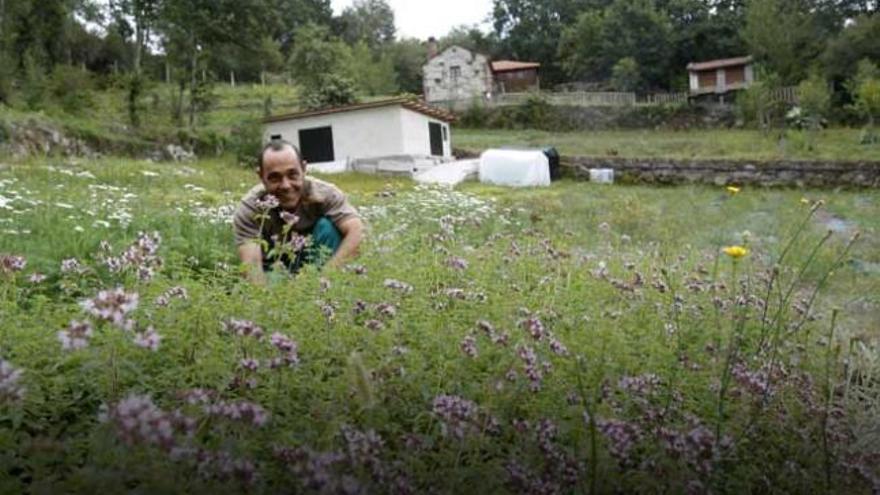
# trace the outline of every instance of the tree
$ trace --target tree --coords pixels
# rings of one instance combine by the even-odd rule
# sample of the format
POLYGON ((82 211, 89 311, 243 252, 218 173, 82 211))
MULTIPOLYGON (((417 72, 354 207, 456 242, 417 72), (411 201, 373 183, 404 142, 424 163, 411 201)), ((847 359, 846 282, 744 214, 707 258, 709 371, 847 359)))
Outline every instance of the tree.
POLYGON ((197 114, 211 98, 205 98, 206 92, 205 87, 206 79, 204 69, 210 54, 210 48, 223 43, 232 43, 241 47, 255 50, 260 45, 262 29, 258 22, 264 14, 263 8, 266 4, 256 0, 176 0, 163 3, 160 15, 165 50, 171 62, 185 70, 177 72, 185 78, 180 80, 181 88, 187 87, 189 91, 189 127, 194 126, 197 114))
POLYGON ((394 71, 394 63, 390 55, 382 51, 372 52, 365 42, 359 42, 351 48, 351 64, 350 69, 355 85, 364 94, 372 96, 393 94, 399 91, 394 71))
POLYGON ((783 84, 793 84, 803 79, 811 61, 815 59, 823 41, 817 28, 814 16, 806 0, 749 0, 747 6, 746 23, 742 34, 751 52, 759 62, 764 63, 781 77, 783 84))
POLYGON ((302 102, 303 106, 308 109, 317 109, 325 107, 330 107, 346 105, 356 102, 356 88, 353 82, 345 76, 338 74, 326 74, 321 79, 321 85, 317 86, 307 86, 303 89, 302 102))
POLYGON ((858 17, 836 37, 829 42, 821 58, 826 74, 836 83, 841 86, 856 72, 859 61, 867 59, 880 64, 880 15, 858 17))
POLYGON ((604 80, 611 77, 614 64, 627 57, 633 58, 641 69, 642 81, 649 87, 669 87, 669 64, 672 52, 671 37, 672 28, 668 18, 655 8, 651 0, 616 0, 601 12, 589 11, 580 15, 574 26, 564 32, 559 51, 564 66, 571 77, 587 77, 594 80, 604 80))
POLYGON ((863 115, 867 118, 868 124, 865 134, 862 139, 863 142, 877 142, 877 137, 874 132, 875 118, 880 116, 880 70, 877 65, 869 60, 865 59, 859 63, 859 67, 857 73, 852 82, 852 92, 854 96, 855 104, 855 108, 863 115))
POLYGON ((336 37, 332 35, 327 27, 313 24, 309 24, 299 29, 293 44, 294 48, 288 60, 288 68, 295 80, 304 86, 320 86, 323 76, 329 74, 336 74, 351 79, 353 75, 351 71, 352 56, 350 47, 336 37))
POLYGON ((798 85, 799 105, 808 126, 808 143, 809 149, 813 149, 815 140, 815 133, 819 131, 830 107, 831 99, 831 94, 827 82, 821 74, 816 70, 812 70, 808 79, 803 81, 798 85))
POLYGON ((406 38, 394 42, 383 48, 384 53, 391 58, 398 88, 404 92, 418 94, 423 90, 422 77, 422 67, 426 63, 427 49, 422 42, 414 38, 406 38))
POLYGON ((746 124, 754 124, 766 135, 773 127, 775 122, 782 118, 784 111, 784 103, 774 97, 774 91, 780 87, 780 79, 776 74, 768 71, 763 66, 758 66, 756 80, 743 92, 737 98, 737 106, 746 124))
POLYGON ((371 49, 375 49, 394 40, 396 29, 394 22, 394 13, 386 0, 355 0, 353 4, 345 9, 338 20, 339 32, 341 38, 349 44, 354 44, 358 42, 365 42, 371 49))
POLYGON ((627 57, 618 61, 612 69, 611 84, 616 91, 630 92, 636 91, 640 85, 640 76, 639 65, 633 57, 627 57))
POLYGON ((599 51, 603 41, 603 16, 601 12, 589 11, 579 15, 575 23, 564 30, 559 43, 558 53, 562 67, 569 78, 580 80, 601 80, 607 77, 604 57, 599 51))
POLYGON ((541 62, 542 80, 552 83, 562 82, 564 75, 561 65, 556 57, 561 34, 567 22, 585 10, 604 7, 608 2, 604 0, 493 0, 493 26, 500 43, 500 53, 507 57, 523 60, 541 62))
POLYGON ((438 40, 438 46, 441 51, 448 47, 453 45, 460 46, 473 52, 480 53, 492 58, 498 55, 498 42, 497 37, 492 34, 488 35, 484 33, 476 26, 460 25, 454 27, 445 35, 438 40))

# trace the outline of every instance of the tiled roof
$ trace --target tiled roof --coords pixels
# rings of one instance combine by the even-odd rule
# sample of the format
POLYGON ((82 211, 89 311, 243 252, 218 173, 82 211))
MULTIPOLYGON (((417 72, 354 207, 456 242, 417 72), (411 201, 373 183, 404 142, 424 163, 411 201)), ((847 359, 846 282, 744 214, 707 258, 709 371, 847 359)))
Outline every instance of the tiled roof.
POLYGON ((491 61, 491 67, 493 72, 498 72, 538 68, 542 64, 534 62, 524 62, 507 60, 491 61))
POLYGON ((686 68, 690 71, 698 71, 715 69, 724 67, 749 64, 754 60, 751 56, 742 56, 740 57, 728 58, 702 62, 693 62, 688 64, 686 68))
POLYGON ((443 109, 431 106, 421 100, 408 97, 400 97, 391 99, 315 110, 270 116, 263 119, 264 123, 276 122, 339 113, 399 105, 410 110, 447 122, 451 122, 455 120, 455 115, 443 109))

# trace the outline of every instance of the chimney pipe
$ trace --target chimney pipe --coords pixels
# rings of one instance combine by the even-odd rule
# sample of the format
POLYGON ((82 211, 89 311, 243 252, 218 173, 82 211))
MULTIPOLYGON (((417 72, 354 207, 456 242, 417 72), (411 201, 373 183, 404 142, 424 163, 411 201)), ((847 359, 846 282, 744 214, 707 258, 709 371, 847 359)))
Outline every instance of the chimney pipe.
POLYGON ((435 57, 438 53, 438 45, 437 41, 435 37, 432 36, 428 38, 427 45, 427 60, 429 61, 435 57))

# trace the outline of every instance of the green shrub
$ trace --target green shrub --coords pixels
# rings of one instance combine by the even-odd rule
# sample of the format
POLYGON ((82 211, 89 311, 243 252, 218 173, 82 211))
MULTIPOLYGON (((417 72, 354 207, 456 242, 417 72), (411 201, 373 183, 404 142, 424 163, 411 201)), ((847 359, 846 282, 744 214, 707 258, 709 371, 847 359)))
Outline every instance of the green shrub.
POLYGON ((475 99, 472 105, 467 108, 459 117, 459 123, 463 126, 469 128, 482 128, 486 126, 490 119, 491 111, 484 106, 482 104, 479 100, 475 99))
POLYGON ((227 144, 227 150, 234 155, 238 164, 249 167, 256 166, 255 159, 262 145, 262 124, 257 120, 251 120, 234 127, 231 131, 227 144))
POLYGON ((353 82, 348 78, 344 76, 336 74, 327 74, 320 78, 320 83, 307 85, 304 90, 302 96, 302 106, 308 109, 316 109, 326 107, 340 106, 350 104, 356 102, 356 88, 353 82))
POLYGON ((93 84, 89 73, 80 68, 64 65, 59 65, 54 68, 48 82, 49 92, 55 102, 66 112, 76 114, 93 104, 93 98, 92 94, 93 84))

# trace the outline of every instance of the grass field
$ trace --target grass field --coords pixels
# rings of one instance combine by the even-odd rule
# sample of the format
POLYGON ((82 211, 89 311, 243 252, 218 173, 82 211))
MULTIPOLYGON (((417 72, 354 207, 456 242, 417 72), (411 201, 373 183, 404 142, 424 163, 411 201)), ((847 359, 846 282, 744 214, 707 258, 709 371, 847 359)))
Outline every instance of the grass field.
POLYGON ((251 287, 239 276, 228 219, 237 200, 255 181, 253 174, 220 160, 184 165, 106 159, 98 161, 33 160, 0 168, 0 322, 0 493, 423 493, 813 493, 821 490, 866 494, 880 487, 877 468, 880 401, 880 198, 875 191, 832 192, 745 188, 737 194, 710 187, 652 188, 561 182, 544 189, 516 190, 470 183, 454 190, 417 187, 408 180, 351 174, 327 178, 344 188, 369 224, 368 238, 356 263, 342 270, 307 270, 293 278, 276 273, 270 287, 251 287), (739 259, 721 252, 729 246, 745 246, 747 254, 739 259))
POLYGON ((603 157, 614 156, 639 158, 654 157, 689 159, 708 159, 721 158, 755 160, 790 159, 819 160, 880 160, 880 143, 868 145, 859 144, 861 131, 857 129, 827 129, 818 134, 814 149, 809 149, 805 133, 798 131, 788 131, 785 140, 780 142, 778 134, 765 135, 755 130, 693 130, 685 131, 639 130, 580 132, 550 132, 531 130, 480 130, 455 128, 453 134, 453 145, 457 148, 477 151, 506 145, 521 146, 555 146, 562 155, 603 157))

